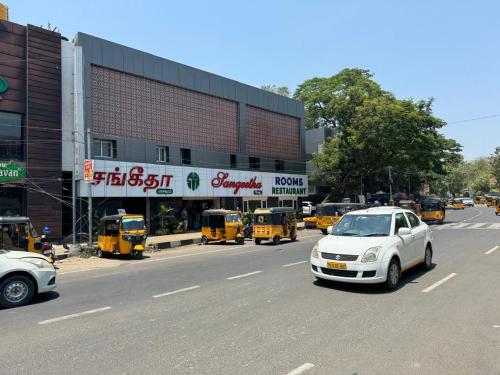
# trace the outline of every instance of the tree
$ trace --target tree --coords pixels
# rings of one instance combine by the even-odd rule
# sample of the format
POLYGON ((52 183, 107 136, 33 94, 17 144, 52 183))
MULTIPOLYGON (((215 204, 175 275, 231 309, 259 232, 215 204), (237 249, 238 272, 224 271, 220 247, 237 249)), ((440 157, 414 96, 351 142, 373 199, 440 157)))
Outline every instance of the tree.
POLYGON ((493 177, 500 181, 500 146, 496 148, 494 153, 491 157, 491 161, 492 173, 493 177))
POLYGON ((344 193, 358 191, 361 178, 367 191, 388 190, 388 166, 392 166, 393 191, 406 191, 409 182, 413 179, 414 190, 418 191, 425 177, 431 180, 446 174, 447 166, 459 162, 461 147, 456 141, 445 138, 438 130, 445 125, 444 121, 435 117, 432 112, 433 99, 418 101, 410 99, 398 100, 392 94, 381 89, 380 85, 372 80, 372 75, 369 71, 360 69, 345 69, 335 76, 327 78, 317 78, 304 82, 297 90, 295 97, 305 102, 306 110, 306 124, 311 128, 322 126, 334 127, 338 129, 336 133, 313 158, 319 168, 321 177, 337 191, 344 193))
POLYGON ((284 86, 267 85, 261 85, 261 89, 281 95, 286 97, 290 97, 290 91, 288 87, 284 86))

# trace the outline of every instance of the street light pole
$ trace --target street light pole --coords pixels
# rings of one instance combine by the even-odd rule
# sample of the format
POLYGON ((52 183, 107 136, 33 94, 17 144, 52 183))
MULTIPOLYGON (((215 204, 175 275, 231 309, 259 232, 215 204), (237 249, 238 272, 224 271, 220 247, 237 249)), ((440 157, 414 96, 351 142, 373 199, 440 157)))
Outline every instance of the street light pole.
POLYGON ((390 202, 388 203, 391 203, 393 199, 392 198, 392 176, 391 174, 392 166, 388 166, 389 177, 389 181, 390 197, 390 202))
MULTIPOLYGON (((91 248, 93 243, 92 234, 92 184, 90 181, 88 184, 88 234, 89 236, 88 247, 91 248)), ((92 159, 91 148, 91 132, 90 128, 87 128, 87 157, 90 161, 92 159)))

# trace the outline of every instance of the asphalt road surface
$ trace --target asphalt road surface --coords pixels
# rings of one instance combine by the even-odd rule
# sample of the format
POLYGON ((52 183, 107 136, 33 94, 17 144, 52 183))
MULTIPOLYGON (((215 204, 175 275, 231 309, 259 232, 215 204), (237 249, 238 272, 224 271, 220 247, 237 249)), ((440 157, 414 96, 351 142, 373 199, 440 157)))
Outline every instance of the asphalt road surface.
POLYGON ((280 246, 228 245, 193 246, 167 252, 164 257, 131 262, 122 266, 100 270, 59 274, 57 291, 38 298, 33 305, 15 309, 0 310, 0 374, 335 374, 500 374, 500 246, 500 217, 495 216, 494 210, 481 206, 458 211, 448 211, 446 224, 433 226, 435 267, 426 273, 416 269, 406 273, 398 290, 390 293, 380 286, 359 286, 334 283, 319 285, 310 273, 307 261, 313 244, 323 235, 306 229, 296 243, 284 242, 280 246))

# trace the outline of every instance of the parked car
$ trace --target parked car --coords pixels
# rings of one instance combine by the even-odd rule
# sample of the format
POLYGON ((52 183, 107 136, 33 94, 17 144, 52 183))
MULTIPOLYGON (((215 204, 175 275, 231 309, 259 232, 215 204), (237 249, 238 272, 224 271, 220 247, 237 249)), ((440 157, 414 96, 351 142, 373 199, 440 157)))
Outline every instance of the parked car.
POLYGON ((314 216, 316 211, 316 207, 312 202, 308 201, 304 201, 303 200, 302 205, 303 216, 314 216))
POLYGON ((48 292, 52 290, 56 287, 56 272, 53 266, 45 256, 39 254, 22 251, 16 251, 0 250, 0 307, 15 307, 27 304, 31 301, 35 294, 48 292))
POLYGON ((463 198, 462 201, 464 205, 464 206, 469 207, 474 207, 474 202, 472 198, 463 198))
POLYGON ((321 239, 312 249, 310 261, 312 272, 316 278, 322 279, 356 283, 385 283, 388 288, 393 289, 397 288, 403 271, 420 264, 428 271, 432 265, 433 248, 431 232, 428 226, 419 219, 413 212, 397 207, 375 207, 369 209, 354 211, 345 214, 336 226, 328 228, 329 235, 321 239))

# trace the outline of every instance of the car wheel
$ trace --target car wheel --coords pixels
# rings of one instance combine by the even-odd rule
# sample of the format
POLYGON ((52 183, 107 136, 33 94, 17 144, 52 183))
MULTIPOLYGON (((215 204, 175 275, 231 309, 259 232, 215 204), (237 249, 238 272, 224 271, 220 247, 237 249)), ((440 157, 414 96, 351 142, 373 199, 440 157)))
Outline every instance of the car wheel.
POLYGON ((294 236, 290 238, 292 242, 295 241, 296 241, 297 237, 295 236, 294 236))
POLYGON ((387 273, 386 286, 391 290, 395 290, 398 286, 401 274, 401 268, 399 262, 396 258, 392 258, 389 264, 387 273))
POLYGON ((426 271, 430 270, 432 267, 432 250, 430 246, 428 245, 425 250, 424 260, 423 267, 426 271))
POLYGON ((273 245, 279 245, 280 243, 280 238, 279 236, 275 236, 273 239, 273 245))
POLYGON ((209 241, 208 238, 209 237, 203 236, 202 235, 201 242, 203 245, 207 245, 209 241))
POLYGON ((35 288, 34 284, 32 280, 26 276, 20 275, 14 275, 4 280, 0 285, 0 306, 9 308, 14 307, 21 306, 29 303, 32 299, 34 294, 35 288))
POLYGON ((261 243, 261 239, 255 239, 254 241, 256 245, 260 245, 261 243))

